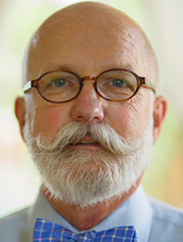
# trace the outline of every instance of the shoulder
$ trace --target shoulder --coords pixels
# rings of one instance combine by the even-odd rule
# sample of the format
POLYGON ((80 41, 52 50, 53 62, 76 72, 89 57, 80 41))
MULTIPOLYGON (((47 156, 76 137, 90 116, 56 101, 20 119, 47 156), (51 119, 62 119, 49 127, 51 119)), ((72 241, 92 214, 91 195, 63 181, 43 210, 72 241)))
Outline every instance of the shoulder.
POLYGON ((153 220, 154 220, 159 223, 163 223, 170 224, 175 226, 182 227, 183 229, 183 210, 180 209, 168 204, 158 201, 154 199, 150 199, 150 201, 153 211, 153 220))
POLYGON ((179 209, 175 207, 156 200, 151 198, 150 201, 153 213, 152 223, 151 236, 155 238, 149 241, 160 241, 160 235, 162 236, 161 241, 161 242, 168 241, 177 241, 175 242, 183 241, 183 210, 179 209))
POLYGON ((16 242, 22 242, 27 241, 27 216, 28 208, 27 208, 20 211, 5 217, 0 219, 0 241, 7 242, 11 242, 9 241, 16 242))

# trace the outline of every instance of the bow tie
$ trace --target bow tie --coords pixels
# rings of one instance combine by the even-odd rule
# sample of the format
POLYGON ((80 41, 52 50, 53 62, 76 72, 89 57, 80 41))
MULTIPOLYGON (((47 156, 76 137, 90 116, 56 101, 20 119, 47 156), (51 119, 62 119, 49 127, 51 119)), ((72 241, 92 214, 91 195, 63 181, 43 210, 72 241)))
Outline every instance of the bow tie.
POLYGON ((60 241, 67 242, 104 242, 138 242, 137 233, 133 226, 120 227, 112 229, 102 231, 98 232, 92 231, 85 232, 78 234, 71 231, 57 224, 41 218, 37 218, 35 225, 34 232, 34 238, 33 242, 56 242, 60 241))

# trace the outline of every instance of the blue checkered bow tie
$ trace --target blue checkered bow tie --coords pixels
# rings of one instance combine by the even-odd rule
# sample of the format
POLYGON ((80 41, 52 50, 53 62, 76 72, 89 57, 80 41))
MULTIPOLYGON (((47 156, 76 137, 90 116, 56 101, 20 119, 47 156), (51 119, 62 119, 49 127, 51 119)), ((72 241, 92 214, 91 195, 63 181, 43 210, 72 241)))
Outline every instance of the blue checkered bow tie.
POLYGON ((34 238, 33 242, 56 242, 60 241, 67 242, 109 242, 138 242, 137 233, 133 226, 120 227, 112 229, 102 231, 98 232, 91 231, 82 233, 81 234, 77 234, 57 224, 41 218, 37 218, 35 225, 34 232, 34 238))

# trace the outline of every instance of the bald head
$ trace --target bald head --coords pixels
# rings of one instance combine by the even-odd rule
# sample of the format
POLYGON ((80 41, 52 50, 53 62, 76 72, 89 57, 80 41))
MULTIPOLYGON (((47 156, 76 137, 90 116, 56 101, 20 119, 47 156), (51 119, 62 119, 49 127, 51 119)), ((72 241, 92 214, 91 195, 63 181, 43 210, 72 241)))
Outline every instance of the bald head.
MULTIPOLYGON (((108 69, 113 68, 127 68, 137 73, 138 75, 146 77, 157 86, 157 65, 154 53, 146 37, 137 24, 122 12, 103 4, 94 2, 84 2, 82 3, 75 4, 60 10, 47 19, 36 32, 31 40, 25 57, 23 81, 25 84, 28 80, 37 78, 46 71, 59 68, 64 65, 67 69, 70 64, 71 58, 73 58, 73 63, 77 61, 80 65, 80 72, 85 71, 84 68, 83 63, 88 63, 88 68, 97 72, 98 69, 102 71, 106 69, 106 67, 102 70, 102 57, 108 56, 109 60, 109 65, 108 69), (114 53, 118 59, 119 57, 119 66, 112 66, 110 60, 114 53), (54 56, 54 61, 49 63, 50 57, 54 56), (113 47, 115 47, 115 52, 111 51, 113 47), (98 63, 99 61, 101 66, 97 68, 98 63), (60 51, 59 55, 56 54, 60 51)), ((76 69, 77 67, 72 63, 70 67, 71 71, 75 71, 72 68, 76 69)), ((89 74, 97 74, 95 73, 86 73, 89 74)))

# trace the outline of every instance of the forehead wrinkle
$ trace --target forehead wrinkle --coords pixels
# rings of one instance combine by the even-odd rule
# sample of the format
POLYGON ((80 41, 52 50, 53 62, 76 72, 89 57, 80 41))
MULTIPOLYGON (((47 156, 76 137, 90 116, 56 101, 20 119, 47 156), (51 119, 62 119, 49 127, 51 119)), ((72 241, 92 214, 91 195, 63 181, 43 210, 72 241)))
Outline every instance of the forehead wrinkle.
MULTIPOLYGON (((132 53, 135 59, 135 54, 138 55, 140 45, 141 45, 138 40, 138 44, 135 40, 135 37, 129 33, 129 31, 124 28, 124 26, 120 28, 120 27, 115 26, 114 30, 113 28, 114 35, 118 40, 118 46, 122 48, 123 49, 125 49, 132 53), (115 33, 114 31, 115 29, 115 33)), ((111 38, 111 35, 107 34, 106 36, 110 38, 111 38)))
POLYGON ((139 56, 140 52, 139 54, 139 49, 135 45, 131 43, 126 41, 124 45, 119 45, 120 49, 118 53, 117 51, 117 56, 120 62, 124 61, 123 60, 123 57, 125 57, 125 62, 126 62, 130 63, 124 66, 130 66, 131 70, 130 68, 131 71, 136 71, 140 65, 141 64, 139 60, 140 58, 139 56))
MULTIPOLYGON (((120 55, 122 54, 120 52, 117 57, 118 57, 119 61, 120 64, 121 62, 121 64, 120 68, 125 69, 127 69, 134 72, 137 74, 139 74, 135 72, 137 72, 137 68, 139 71, 138 65, 139 67, 138 61, 130 56, 129 54, 127 55, 125 55, 125 63, 123 63, 123 60, 120 55), (131 60, 133 59, 133 61, 131 60)), ((124 50, 122 51, 125 51, 125 47, 124 50)))
MULTIPOLYGON (((114 25, 114 28, 121 38, 125 43, 124 49, 131 54, 133 62, 133 65, 135 61, 137 67, 138 66, 143 65, 143 71, 142 75, 147 75, 152 68, 149 66, 150 60, 153 64, 155 74, 157 74, 156 62, 156 58, 148 40, 139 26, 134 23, 133 22, 131 26, 128 22, 126 25, 120 24, 122 25, 118 24, 114 25)), ((152 78, 156 83, 157 81, 157 75, 154 75, 154 78, 152 78)))

